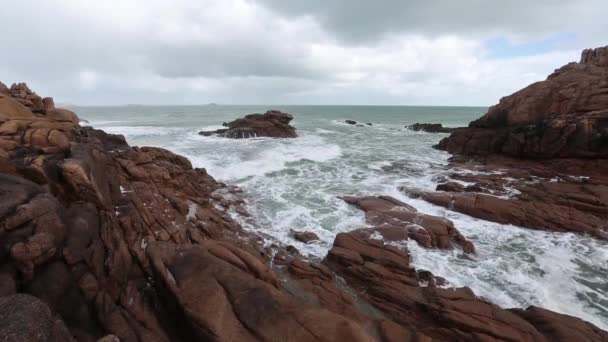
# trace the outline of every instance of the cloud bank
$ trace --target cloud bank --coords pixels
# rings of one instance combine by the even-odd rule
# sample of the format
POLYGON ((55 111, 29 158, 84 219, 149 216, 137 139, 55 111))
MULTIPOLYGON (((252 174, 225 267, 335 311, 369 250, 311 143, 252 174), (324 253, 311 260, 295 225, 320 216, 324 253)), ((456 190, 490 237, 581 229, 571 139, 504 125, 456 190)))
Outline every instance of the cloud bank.
POLYGON ((4 4, 0 16, 0 28, 3 34, 0 80, 7 82, 26 81, 41 94, 53 95, 60 101, 82 104, 201 104, 211 102, 230 104, 370 104, 487 105, 497 102, 499 98, 531 82, 542 79, 555 68, 578 59, 581 48, 605 45, 599 38, 608 36, 608 26, 600 15, 608 11, 608 2, 593 0, 569 1, 564 0, 527 2, 515 0, 500 3, 478 0, 461 3, 449 0, 409 1, 391 0, 371 1, 189 0, 109 0, 105 1, 73 0, 21 1, 4 4))

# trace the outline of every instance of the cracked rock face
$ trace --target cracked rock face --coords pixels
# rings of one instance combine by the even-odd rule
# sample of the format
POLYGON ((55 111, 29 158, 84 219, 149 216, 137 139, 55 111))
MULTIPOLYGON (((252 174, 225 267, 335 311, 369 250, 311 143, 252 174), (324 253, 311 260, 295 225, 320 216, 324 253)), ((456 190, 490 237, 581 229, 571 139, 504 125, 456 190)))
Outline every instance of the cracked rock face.
POLYGON ((291 114, 273 110, 268 111, 264 114, 251 114, 228 123, 223 124, 228 128, 214 131, 203 131, 198 133, 206 136, 215 135, 222 137, 236 139, 242 139, 258 137, 291 138, 297 137, 295 128, 288 124, 294 119, 291 114))

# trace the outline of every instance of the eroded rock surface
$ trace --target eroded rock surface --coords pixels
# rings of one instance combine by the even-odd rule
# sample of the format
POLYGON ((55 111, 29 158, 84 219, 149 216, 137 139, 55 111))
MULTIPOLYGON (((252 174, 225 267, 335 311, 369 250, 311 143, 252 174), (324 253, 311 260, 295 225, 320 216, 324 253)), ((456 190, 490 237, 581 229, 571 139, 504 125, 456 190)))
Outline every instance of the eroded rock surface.
POLYGON ((298 137, 294 127, 289 124, 294 118, 291 114, 274 110, 270 110, 263 114, 251 114, 246 116, 224 124, 227 128, 214 131, 203 131, 198 133, 205 136, 216 135, 223 137, 238 139, 258 137, 292 138, 298 137))

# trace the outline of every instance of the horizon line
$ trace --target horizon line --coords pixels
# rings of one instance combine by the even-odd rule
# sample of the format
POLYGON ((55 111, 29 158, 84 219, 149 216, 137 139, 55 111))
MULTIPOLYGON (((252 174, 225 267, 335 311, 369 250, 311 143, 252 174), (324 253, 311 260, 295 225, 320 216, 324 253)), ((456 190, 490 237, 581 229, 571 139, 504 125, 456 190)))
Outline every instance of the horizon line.
POLYGON ((179 107, 202 106, 256 106, 266 106, 270 107, 275 106, 289 106, 298 107, 296 106, 319 107, 323 106, 332 107, 348 106, 355 107, 449 107, 480 108, 486 108, 492 105, 434 105, 424 104, 418 105, 396 104, 221 104, 217 103, 195 104, 100 104, 84 104, 58 103, 57 106, 72 107, 157 107, 164 106, 179 107))

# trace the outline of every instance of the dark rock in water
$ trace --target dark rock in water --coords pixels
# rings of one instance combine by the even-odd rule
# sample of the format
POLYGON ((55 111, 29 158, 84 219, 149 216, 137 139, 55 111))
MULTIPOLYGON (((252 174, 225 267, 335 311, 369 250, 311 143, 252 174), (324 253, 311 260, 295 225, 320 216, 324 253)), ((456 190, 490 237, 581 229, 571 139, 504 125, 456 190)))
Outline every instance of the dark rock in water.
POLYGON ((418 123, 411 125, 405 127, 407 128, 414 131, 421 131, 431 133, 450 133, 452 132, 456 129, 454 128, 443 127, 442 124, 421 123, 418 123))
POLYGON ((368 122, 367 124, 366 122, 366 125, 371 126, 374 124, 368 122))
POLYGON ((223 134, 229 130, 227 129, 217 129, 219 130, 211 131, 201 131, 197 134, 205 136, 219 135, 223 134))
POLYGON ((456 130, 451 135, 440 142, 436 147, 455 154, 476 155, 502 154, 514 157, 527 158, 608 158, 608 70, 608 64, 605 59, 608 54, 608 47, 583 51, 580 63, 569 63, 548 76, 546 80, 535 83, 509 96, 503 98, 482 117, 470 123, 469 127, 456 130))
POLYGON ((351 125, 356 125, 357 123, 357 121, 351 120, 345 120, 344 122, 351 125))
POLYGON ((251 114, 231 122, 222 124, 227 129, 221 129, 214 131, 202 131, 198 133, 205 136, 217 135, 223 137, 237 139, 260 137, 291 138, 297 137, 295 130, 289 123, 294 118, 291 114, 273 110, 261 114, 251 114))
POLYGON ((291 230, 291 235, 297 240, 304 243, 309 243, 311 242, 320 240, 318 236, 318 235, 313 232, 307 231, 302 232, 291 230))

